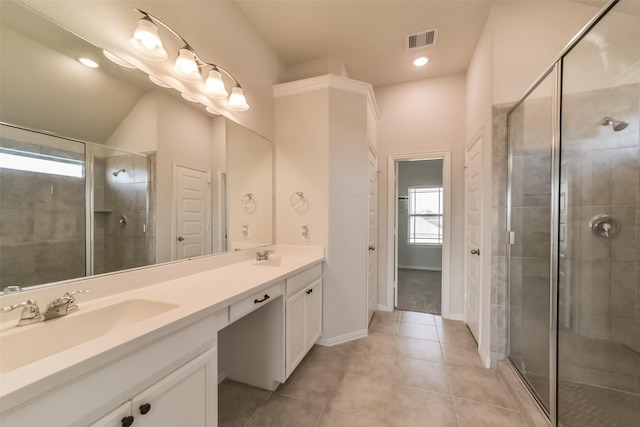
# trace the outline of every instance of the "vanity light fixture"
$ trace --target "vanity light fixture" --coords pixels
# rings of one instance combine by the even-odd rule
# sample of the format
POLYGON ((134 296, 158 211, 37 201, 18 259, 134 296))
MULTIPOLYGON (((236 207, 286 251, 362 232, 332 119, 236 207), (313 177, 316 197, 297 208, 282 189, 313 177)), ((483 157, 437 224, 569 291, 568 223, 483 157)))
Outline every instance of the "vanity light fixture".
MULTIPOLYGON (((218 65, 204 61, 182 36, 161 20, 150 14, 139 9, 134 9, 143 15, 139 22, 133 36, 130 40, 130 45, 135 52, 148 59, 160 61, 165 60, 168 56, 158 33, 157 23, 182 42, 183 46, 179 51, 172 69, 174 74, 182 80, 189 82, 200 82, 205 71, 207 76, 202 90, 206 95, 216 98, 225 98, 229 96, 227 107, 232 110, 239 111, 247 111, 249 107, 242 89, 238 81, 228 72, 218 65), (230 97, 222 78, 223 73, 234 83, 230 97)), ((151 75, 150 78, 154 83, 159 84, 153 79, 151 75)))
POLYGON ((188 94, 184 93, 181 93, 182 98, 183 98, 188 101, 191 102, 195 103, 198 102, 197 100, 188 94))
POLYGON ((149 80, 153 83, 161 87, 167 88, 171 88, 171 86, 165 83, 161 80, 152 75, 149 75, 149 80))
POLYGON ((109 59, 109 60, 122 67, 130 69, 135 69, 136 67, 132 65, 118 57, 114 55, 110 52, 106 50, 102 50, 105 57, 109 59))
POLYGON ((138 21, 138 25, 133 36, 129 42, 133 50, 147 59, 158 61, 162 61, 166 59, 168 55, 162 44, 161 40, 158 34, 158 30, 152 19, 148 14, 141 12, 145 16, 138 21))
POLYGON ((207 106, 205 109, 208 113, 215 115, 220 115, 221 113, 217 111, 212 108, 207 106))

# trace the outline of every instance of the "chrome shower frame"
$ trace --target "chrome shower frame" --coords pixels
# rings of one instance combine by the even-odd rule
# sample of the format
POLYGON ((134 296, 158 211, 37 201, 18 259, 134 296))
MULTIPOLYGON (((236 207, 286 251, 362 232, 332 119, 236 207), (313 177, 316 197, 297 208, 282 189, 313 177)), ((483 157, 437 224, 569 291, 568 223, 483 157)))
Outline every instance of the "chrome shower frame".
MULTIPOLYGON (((549 419, 553 427, 558 427, 558 341, 559 277, 559 234, 560 212, 561 142, 562 88, 562 67, 564 58, 611 10, 620 0, 610 0, 572 39, 556 58, 552 64, 507 112, 507 118, 518 108, 545 79, 551 75, 552 79, 552 128, 551 157, 550 250, 550 281, 549 285, 550 297, 549 342, 549 407, 547 412, 544 405, 524 376, 513 363, 508 356, 506 360, 522 383, 528 390, 541 409, 549 419)), ((513 157, 512 148, 508 141, 507 173, 506 214, 507 246, 506 250, 507 262, 506 266, 507 298, 507 319, 510 319, 511 265, 511 247, 510 242, 512 219, 512 199, 513 157)), ((507 335, 506 350, 507 356, 511 354, 510 332, 511 324, 507 321, 507 335)), ((506 133, 509 137, 509 128, 506 133)))

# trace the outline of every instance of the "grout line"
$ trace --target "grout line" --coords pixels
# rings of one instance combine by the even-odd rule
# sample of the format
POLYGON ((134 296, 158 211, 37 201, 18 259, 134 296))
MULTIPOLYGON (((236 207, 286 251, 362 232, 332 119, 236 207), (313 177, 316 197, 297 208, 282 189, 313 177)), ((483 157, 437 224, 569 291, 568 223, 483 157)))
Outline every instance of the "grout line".
POLYGON ((270 391, 267 396, 256 409, 246 422, 244 425, 244 427, 248 426, 251 420, 255 417, 256 413, 261 409, 266 402, 271 396, 271 395, 275 393, 272 391, 270 391))

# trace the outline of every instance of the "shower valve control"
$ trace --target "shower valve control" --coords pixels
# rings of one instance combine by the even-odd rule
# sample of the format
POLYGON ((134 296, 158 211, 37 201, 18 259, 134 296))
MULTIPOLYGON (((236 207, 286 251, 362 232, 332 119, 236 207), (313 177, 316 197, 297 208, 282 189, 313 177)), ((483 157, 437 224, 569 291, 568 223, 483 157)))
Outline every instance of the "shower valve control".
POLYGON ((595 216, 590 220, 589 225, 594 235, 604 238, 611 238, 615 236, 619 231, 621 227, 620 223, 617 219, 613 218, 609 215, 604 214, 600 214, 595 216))

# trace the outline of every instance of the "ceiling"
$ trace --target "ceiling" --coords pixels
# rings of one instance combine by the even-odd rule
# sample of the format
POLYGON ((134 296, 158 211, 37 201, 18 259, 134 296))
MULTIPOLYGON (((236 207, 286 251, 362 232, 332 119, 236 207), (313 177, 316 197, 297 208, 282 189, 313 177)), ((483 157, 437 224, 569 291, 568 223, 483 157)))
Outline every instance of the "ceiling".
POLYGON ((383 1, 367 0, 313 0, 291 1, 255 0, 235 0, 239 7, 253 25, 284 63, 288 66, 324 57, 333 57, 342 61, 350 77, 377 86, 394 84, 461 72, 466 70, 491 8, 492 1, 480 0, 387 0, 383 1), (409 51, 405 47, 406 35, 430 29, 439 29, 435 46, 424 47, 409 51), (424 55, 431 59, 426 66, 419 68, 412 65, 413 58, 424 55))

